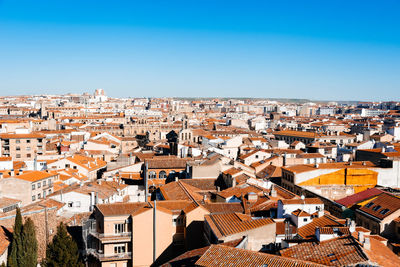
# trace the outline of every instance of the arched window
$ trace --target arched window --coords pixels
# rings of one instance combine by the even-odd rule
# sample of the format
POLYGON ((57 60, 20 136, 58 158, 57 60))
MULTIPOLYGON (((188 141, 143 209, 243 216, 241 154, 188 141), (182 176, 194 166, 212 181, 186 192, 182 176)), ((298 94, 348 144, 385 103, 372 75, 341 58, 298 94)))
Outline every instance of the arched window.
POLYGON ((155 171, 150 171, 149 174, 149 178, 152 179, 157 178, 156 173, 155 171))
POLYGON ((159 174, 159 178, 163 179, 167 178, 167 175, 165 171, 160 171, 159 174))

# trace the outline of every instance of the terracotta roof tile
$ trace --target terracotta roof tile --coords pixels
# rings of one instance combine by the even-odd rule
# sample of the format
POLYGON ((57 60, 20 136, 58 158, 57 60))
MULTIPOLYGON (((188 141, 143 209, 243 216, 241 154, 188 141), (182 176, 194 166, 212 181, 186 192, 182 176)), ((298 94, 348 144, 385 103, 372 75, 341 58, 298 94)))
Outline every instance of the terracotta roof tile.
POLYGON ((196 263, 196 266, 213 267, 223 267, 227 266, 244 267, 258 267, 262 266, 275 267, 290 267, 323 266, 315 263, 292 259, 275 255, 251 251, 243 249, 237 248, 232 248, 227 246, 221 245, 211 245, 209 249, 204 253, 196 263))

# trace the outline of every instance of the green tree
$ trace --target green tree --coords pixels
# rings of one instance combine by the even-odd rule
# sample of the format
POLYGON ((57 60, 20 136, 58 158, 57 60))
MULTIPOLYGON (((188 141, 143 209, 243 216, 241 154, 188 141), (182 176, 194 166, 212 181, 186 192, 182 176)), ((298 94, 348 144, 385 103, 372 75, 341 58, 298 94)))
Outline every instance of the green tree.
POLYGON ((19 208, 17 208, 13 231, 13 234, 11 244, 11 248, 10 253, 8 257, 8 266, 11 267, 17 267, 22 266, 20 263, 21 259, 23 258, 22 235, 23 228, 21 212, 19 208))
POLYGON ((60 222, 60 224, 57 228, 57 232, 52 241, 47 247, 46 256, 44 263, 45 267, 61 267, 78 266, 80 267, 84 264, 80 262, 79 257, 78 248, 76 243, 68 233, 64 224, 60 222))
POLYGON ((23 256, 19 262, 19 266, 30 267, 36 267, 37 265, 37 242, 34 222, 29 218, 27 218, 23 226, 22 239, 23 256))

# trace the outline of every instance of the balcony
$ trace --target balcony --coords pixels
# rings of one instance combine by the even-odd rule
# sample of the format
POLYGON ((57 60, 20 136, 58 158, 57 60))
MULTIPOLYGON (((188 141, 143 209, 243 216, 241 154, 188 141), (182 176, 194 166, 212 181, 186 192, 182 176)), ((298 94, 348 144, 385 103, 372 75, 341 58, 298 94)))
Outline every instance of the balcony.
POLYGON ((132 239, 132 234, 131 232, 115 233, 109 234, 99 233, 96 231, 91 229, 90 234, 95 237, 103 243, 113 243, 126 242, 130 242, 132 239))
POLYGON ((108 255, 106 255, 102 252, 104 251, 93 249, 88 249, 87 252, 87 254, 93 255, 95 257, 100 261, 109 261, 124 260, 128 260, 132 259, 132 253, 130 252, 120 253, 108 255))

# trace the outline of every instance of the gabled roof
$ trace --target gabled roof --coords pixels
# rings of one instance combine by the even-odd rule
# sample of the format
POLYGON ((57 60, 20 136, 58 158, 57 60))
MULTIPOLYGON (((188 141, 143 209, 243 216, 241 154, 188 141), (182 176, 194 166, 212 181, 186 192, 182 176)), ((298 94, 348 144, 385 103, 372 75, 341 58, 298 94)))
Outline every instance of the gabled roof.
POLYGON ((204 253, 196 263, 196 266, 213 267, 223 267, 227 266, 244 267, 258 267, 262 266, 275 267, 301 267, 324 266, 315 263, 303 261, 275 255, 264 253, 256 252, 248 250, 238 248, 234 248, 222 245, 211 245, 209 249, 204 253))
POLYGON ((198 194, 199 189, 186 183, 183 183, 179 181, 174 181, 160 187, 160 191, 163 197, 167 200, 193 200, 198 201, 203 199, 202 195, 198 194))
POLYGON ((371 188, 360 192, 346 197, 338 200, 336 200, 336 202, 346 207, 350 207, 358 203, 366 200, 370 198, 378 195, 385 192, 377 188, 371 188))
POLYGON ((224 213, 222 214, 216 214, 206 215, 205 218, 206 222, 210 225, 211 229, 215 235, 219 238, 255 229, 269 224, 273 224, 274 222, 271 218, 254 219, 249 215, 238 213, 224 213))
POLYGON ((353 265, 359 263, 365 263, 369 259, 363 252, 361 247, 352 236, 347 236, 343 237, 339 237, 321 242, 305 242, 286 249, 281 250, 280 253, 282 256, 289 257, 301 260, 310 261, 320 264, 331 266, 342 266, 353 265))
POLYGON ((147 203, 139 202, 135 203, 123 203, 103 204, 97 204, 96 207, 105 217, 110 216, 117 216, 130 215, 146 207, 150 207, 147 203))
POLYGON ((299 228, 298 229, 297 233, 301 238, 306 239, 313 239, 315 235, 315 231, 316 227, 322 228, 323 227, 337 227, 342 226, 344 225, 337 221, 339 219, 331 215, 325 215, 323 216, 318 218, 314 218, 311 222, 299 228))
POLYGON ((243 185, 232 187, 230 187, 224 190, 217 193, 217 195, 218 195, 225 199, 230 197, 234 196, 238 198, 251 192, 258 194, 263 192, 266 191, 259 187, 254 185, 245 184, 243 185))
POLYGON ((363 206, 358 209, 359 210, 370 215, 375 217, 381 220, 400 209, 400 198, 387 192, 381 194, 363 206))
POLYGON ((285 205, 293 205, 310 204, 323 204, 323 202, 318 198, 306 198, 302 199, 284 199, 280 201, 285 205))
POLYGON ((35 182, 54 176, 59 174, 57 172, 49 171, 25 171, 23 173, 13 177, 14 178, 23 180, 31 182, 35 182))

